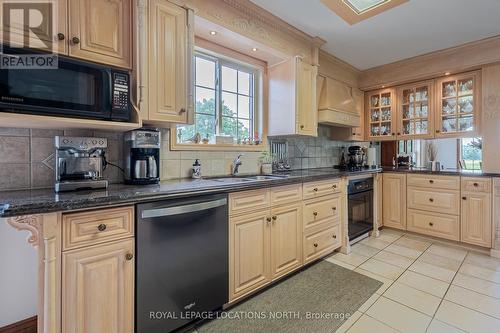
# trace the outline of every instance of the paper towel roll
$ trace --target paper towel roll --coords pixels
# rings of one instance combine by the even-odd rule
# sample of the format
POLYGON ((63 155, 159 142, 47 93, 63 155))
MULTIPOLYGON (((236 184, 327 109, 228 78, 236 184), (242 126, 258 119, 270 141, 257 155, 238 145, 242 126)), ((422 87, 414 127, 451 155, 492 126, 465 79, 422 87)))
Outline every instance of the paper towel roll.
POLYGON ((368 148, 367 151, 367 162, 368 166, 375 166, 377 165, 376 148, 368 148))

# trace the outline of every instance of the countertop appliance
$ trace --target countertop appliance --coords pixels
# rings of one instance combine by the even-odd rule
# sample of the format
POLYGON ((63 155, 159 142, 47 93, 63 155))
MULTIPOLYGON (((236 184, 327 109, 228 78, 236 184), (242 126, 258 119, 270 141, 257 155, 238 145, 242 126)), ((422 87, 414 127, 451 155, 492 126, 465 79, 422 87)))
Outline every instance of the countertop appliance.
POLYGON ((158 129, 143 128, 138 130, 130 131, 125 134, 124 154, 125 160, 125 183, 138 185, 157 184, 160 180, 160 159, 161 135, 158 129))
POLYGON ((351 244, 368 236, 369 231, 373 230, 373 220, 373 179, 371 176, 370 178, 356 179, 349 180, 348 189, 348 232, 349 240, 351 244))
MULTIPOLYGON (((131 110, 130 95, 130 76, 128 70, 115 68, 74 59, 58 55, 58 69, 0 69, 0 110, 9 112, 39 115, 60 116, 103 120, 130 121, 131 110)), ((32 54, 38 51, 27 49, 12 49, 4 46, 3 50, 5 54, 32 54)))
POLYGON ((361 146, 350 146, 348 149, 348 167, 349 169, 353 169, 362 168, 364 165, 364 152, 361 146))
POLYGON ((173 331, 192 322, 187 316, 193 313, 201 313, 219 310, 228 300, 228 210, 226 193, 188 198, 137 204, 136 215, 136 333, 164 333, 173 331), (170 314, 170 316, 162 319, 151 318, 149 313, 159 311, 170 314))
POLYGON ((55 191, 58 192, 88 189, 98 189, 107 188, 109 182, 103 179, 103 173, 105 160, 104 153, 108 143, 106 138, 55 136, 56 160, 56 176, 55 191))

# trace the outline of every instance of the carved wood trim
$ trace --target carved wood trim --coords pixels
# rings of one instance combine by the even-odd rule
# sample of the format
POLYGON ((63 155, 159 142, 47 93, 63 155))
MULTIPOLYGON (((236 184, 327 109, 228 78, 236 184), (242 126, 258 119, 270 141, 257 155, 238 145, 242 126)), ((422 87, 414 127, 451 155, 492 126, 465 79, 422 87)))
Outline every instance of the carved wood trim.
POLYGON ((40 215, 27 215, 23 216, 20 216, 7 218, 7 223, 14 228, 19 231, 23 231, 25 230, 31 232, 27 239, 28 243, 35 247, 39 247, 40 237, 40 233, 42 218, 40 215))

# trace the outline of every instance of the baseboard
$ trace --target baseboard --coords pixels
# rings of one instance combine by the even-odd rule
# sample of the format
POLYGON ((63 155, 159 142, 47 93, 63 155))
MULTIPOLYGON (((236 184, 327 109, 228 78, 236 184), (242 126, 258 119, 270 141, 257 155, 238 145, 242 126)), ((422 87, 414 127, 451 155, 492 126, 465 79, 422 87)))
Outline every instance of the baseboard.
POLYGON ((37 333, 37 316, 33 316, 35 317, 28 318, 1 328, 0 329, 0 333, 37 333))

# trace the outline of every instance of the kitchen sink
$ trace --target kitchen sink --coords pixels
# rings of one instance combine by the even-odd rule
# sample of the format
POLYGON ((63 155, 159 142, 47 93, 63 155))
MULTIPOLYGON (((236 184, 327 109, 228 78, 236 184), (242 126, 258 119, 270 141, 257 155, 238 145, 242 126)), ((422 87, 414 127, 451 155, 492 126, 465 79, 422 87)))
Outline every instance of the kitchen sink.
POLYGON ((239 177, 224 177, 220 178, 210 178, 210 180, 219 182, 230 183, 245 182, 252 181, 252 179, 243 178, 239 177))
POLYGON ((246 179, 253 180, 273 180, 286 178, 288 176, 284 176, 266 175, 260 175, 256 176, 252 176, 246 177, 246 179))

